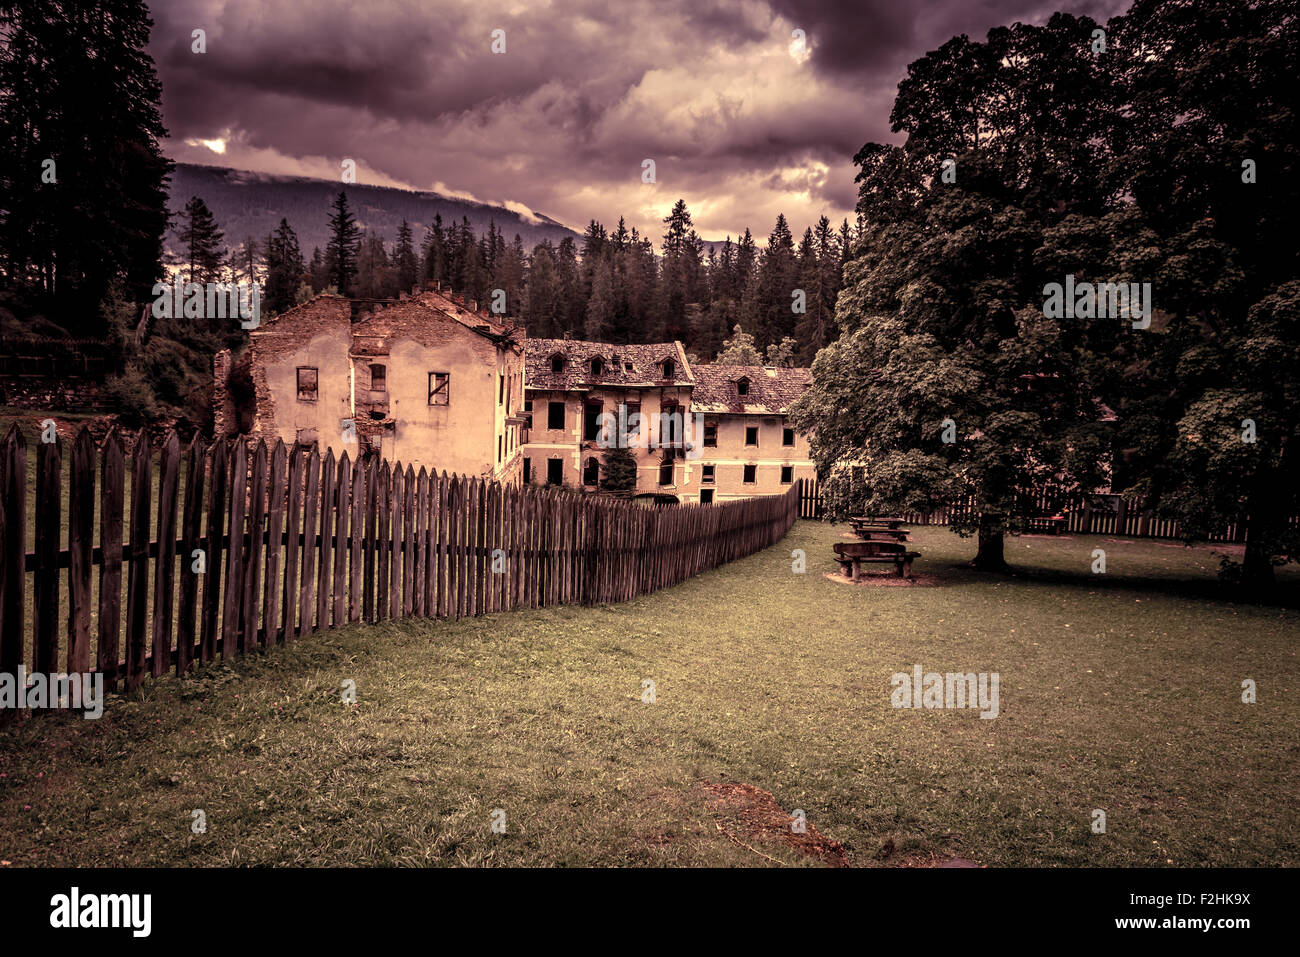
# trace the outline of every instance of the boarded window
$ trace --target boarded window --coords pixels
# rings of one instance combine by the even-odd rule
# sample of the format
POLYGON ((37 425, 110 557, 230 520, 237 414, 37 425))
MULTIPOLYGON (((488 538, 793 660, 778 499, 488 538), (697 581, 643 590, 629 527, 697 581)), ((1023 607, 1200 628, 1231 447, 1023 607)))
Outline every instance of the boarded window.
POLYGON ((758 446, 758 427, 746 427, 745 434, 745 446, 758 446))
POLYGON ((781 466, 781 484, 792 484, 793 478, 793 466, 781 466))
POLYGON ((702 468, 702 474, 701 481, 704 483, 713 483, 715 480, 715 465, 704 465, 702 468))
POLYGON ((547 462, 547 484, 560 486, 563 482, 563 459, 559 458, 550 458, 547 462))
POLYGON ((429 396, 428 405, 433 406, 449 406, 449 373, 437 372, 429 372, 429 396))
POLYGON ((318 399, 318 369, 314 367, 297 367, 297 396, 299 400, 314 401, 318 399))
POLYGON ((754 484, 756 481, 756 465, 745 465, 744 468, 743 480, 745 484, 754 484))
POLYGON ((783 438, 782 442, 783 446, 795 446, 795 430, 791 428, 785 428, 783 431, 783 438))
POLYGON ((548 430, 563 430, 565 425, 565 403, 562 401, 550 401, 548 405, 547 426, 548 430))
POLYGON ((298 429, 295 435, 295 442, 298 446, 305 447, 309 447, 313 445, 317 442, 317 431, 314 429, 298 429))
POLYGON ((386 367, 381 364, 372 364, 370 367, 370 387, 372 391, 386 391, 386 367))

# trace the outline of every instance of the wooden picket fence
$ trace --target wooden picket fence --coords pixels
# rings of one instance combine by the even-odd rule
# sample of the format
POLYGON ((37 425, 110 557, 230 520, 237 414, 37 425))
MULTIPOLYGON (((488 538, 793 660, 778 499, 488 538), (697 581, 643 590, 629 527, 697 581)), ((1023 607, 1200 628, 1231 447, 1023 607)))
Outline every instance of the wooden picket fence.
POLYGON ((63 489, 63 441, 36 443, 32 552, 28 552, 28 446, 15 425, 0 444, 0 671, 12 674, 25 660, 29 671, 57 674, 61 649, 66 673, 102 671, 107 688, 135 688, 146 678, 279 643, 346 623, 414 617, 456 619, 522 608, 615 602, 647 594, 769 546, 784 536, 798 515, 798 485, 783 494, 707 506, 650 507, 538 486, 517 487, 368 459, 359 464, 316 450, 218 439, 209 447, 196 438, 183 452, 174 433, 164 442, 157 467, 147 433, 137 436, 129 456, 115 430, 99 446, 84 428, 71 444, 67 489, 63 489), (31 634, 31 656, 24 659, 25 634, 31 634))
MULTIPOLYGON (((1072 496, 1062 500, 1041 496, 1028 505, 1026 513, 1040 516, 1061 515, 1065 520, 1061 530, 1065 534, 1099 534, 1119 537, 1181 539, 1181 526, 1177 520, 1159 517, 1152 509, 1118 496, 1072 496), (1111 507, 1098 509, 1094 504, 1099 497, 1107 500, 1111 507)), ((954 518, 965 516, 974 511, 974 498, 941 504, 928 511, 903 510, 897 514, 909 524, 921 526, 948 526, 954 518)), ((800 492, 799 517, 805 519, 823 519, 827 514, 822 484, 816 479, 803 481, 800 492)), ((1250 520, 1244 516, 1211 532, 1204 540, 1215 543, 1241 544, 1247 541, 1250 520)), ((1300 516, 1291 516, 1287 523, 1293 527, 1300 527, 1300 516)))

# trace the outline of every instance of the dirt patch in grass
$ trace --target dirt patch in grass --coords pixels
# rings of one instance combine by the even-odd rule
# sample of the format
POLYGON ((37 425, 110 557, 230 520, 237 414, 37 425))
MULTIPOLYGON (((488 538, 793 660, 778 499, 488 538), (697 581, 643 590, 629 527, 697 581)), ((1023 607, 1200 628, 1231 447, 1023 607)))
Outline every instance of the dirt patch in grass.
POLYGON ((840 584, 873 587, 934 587, 943 583, 937 575, 931 574, 914 574, 911 579, 901 578, 891 570, 886 573, 875 573, 863 572, 856 583, 849 578, 844 577, 842 573, 823 573, 826 579, 840 584))
POLYGON ((805 821, 804 833, 795 833, 791 813, 782 808, 770 792, 754 786, 737 782, 704 782, 701 787, 707 792, 709 809, 715 816, 717 830, 736 844, 776 863, 782 863, 751 844, 778 845, 792 849, 832 867, 847 867, 851 863, 842 844, 821 834, 812 822, 805 821))

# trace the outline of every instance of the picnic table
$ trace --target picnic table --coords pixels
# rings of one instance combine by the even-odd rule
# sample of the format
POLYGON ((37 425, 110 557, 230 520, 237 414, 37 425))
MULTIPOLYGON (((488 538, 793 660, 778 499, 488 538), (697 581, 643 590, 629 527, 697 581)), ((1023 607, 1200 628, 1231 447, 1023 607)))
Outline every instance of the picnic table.
POLYGON ((861 564, 866 563, 895 564, 898 576, 908 579, 912 578, 911 566, 914 559, 921 557, 921 553, 907 550, 900 542, 876 541, 845 542, 835 543, 833 549, 844 575, 856 582, 861 578, 861 564))
POLYGON ((894 529, 899 529, 903 524, 908 524, 904 518, 892 516, 851 516, 849 520, 851 525, 856 525, 883 526, 894 529))
POLYGON ((1027 519, 1027 529, 1033 531, 1044 531, 1052 535, 1060 534, 1067 530, 1067 520, 1064 515, 1058 514, 1050 516, 1040 516, 1027 519))
POLYGON ((909 533, 903 529, 884 526, 873 526, 859 525, 854 527, 854 532, 862 539, 868 541, 878 540, 904 542, 909 540, 909 533))

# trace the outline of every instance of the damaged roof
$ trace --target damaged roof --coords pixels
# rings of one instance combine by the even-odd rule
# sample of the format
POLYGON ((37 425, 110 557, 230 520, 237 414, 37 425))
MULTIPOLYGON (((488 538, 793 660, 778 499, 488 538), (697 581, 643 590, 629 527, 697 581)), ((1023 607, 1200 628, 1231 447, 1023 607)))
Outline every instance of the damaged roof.
POLYGON ((615 344, 567 339, 542 339, 528 338, 525 351, 525 380, 529 389, 560 391, 589 389, 602 386, 651 387, 670 385, 691 386, 695 380, 681 342, 641 344, 615 344), (672 378, 664 380, 662 365, 665 359, 673 361, 672 378), (599 377, 592 374, 591 361, 597 358, 601 360, 602 368, 599 377), (559 372, 552 371, 552 359, 557 356, 563 359, 563 369, 559 372))
POLYGON ((784 414, 811 382, 811 369, 801 368, 707 364, 701 364, 694 367, 695 385, 692 395, 692 410, 707 413, 770 414, 784 414), (746 394, 741 394, 739 385, 742 381, 747 384, 746 394))

